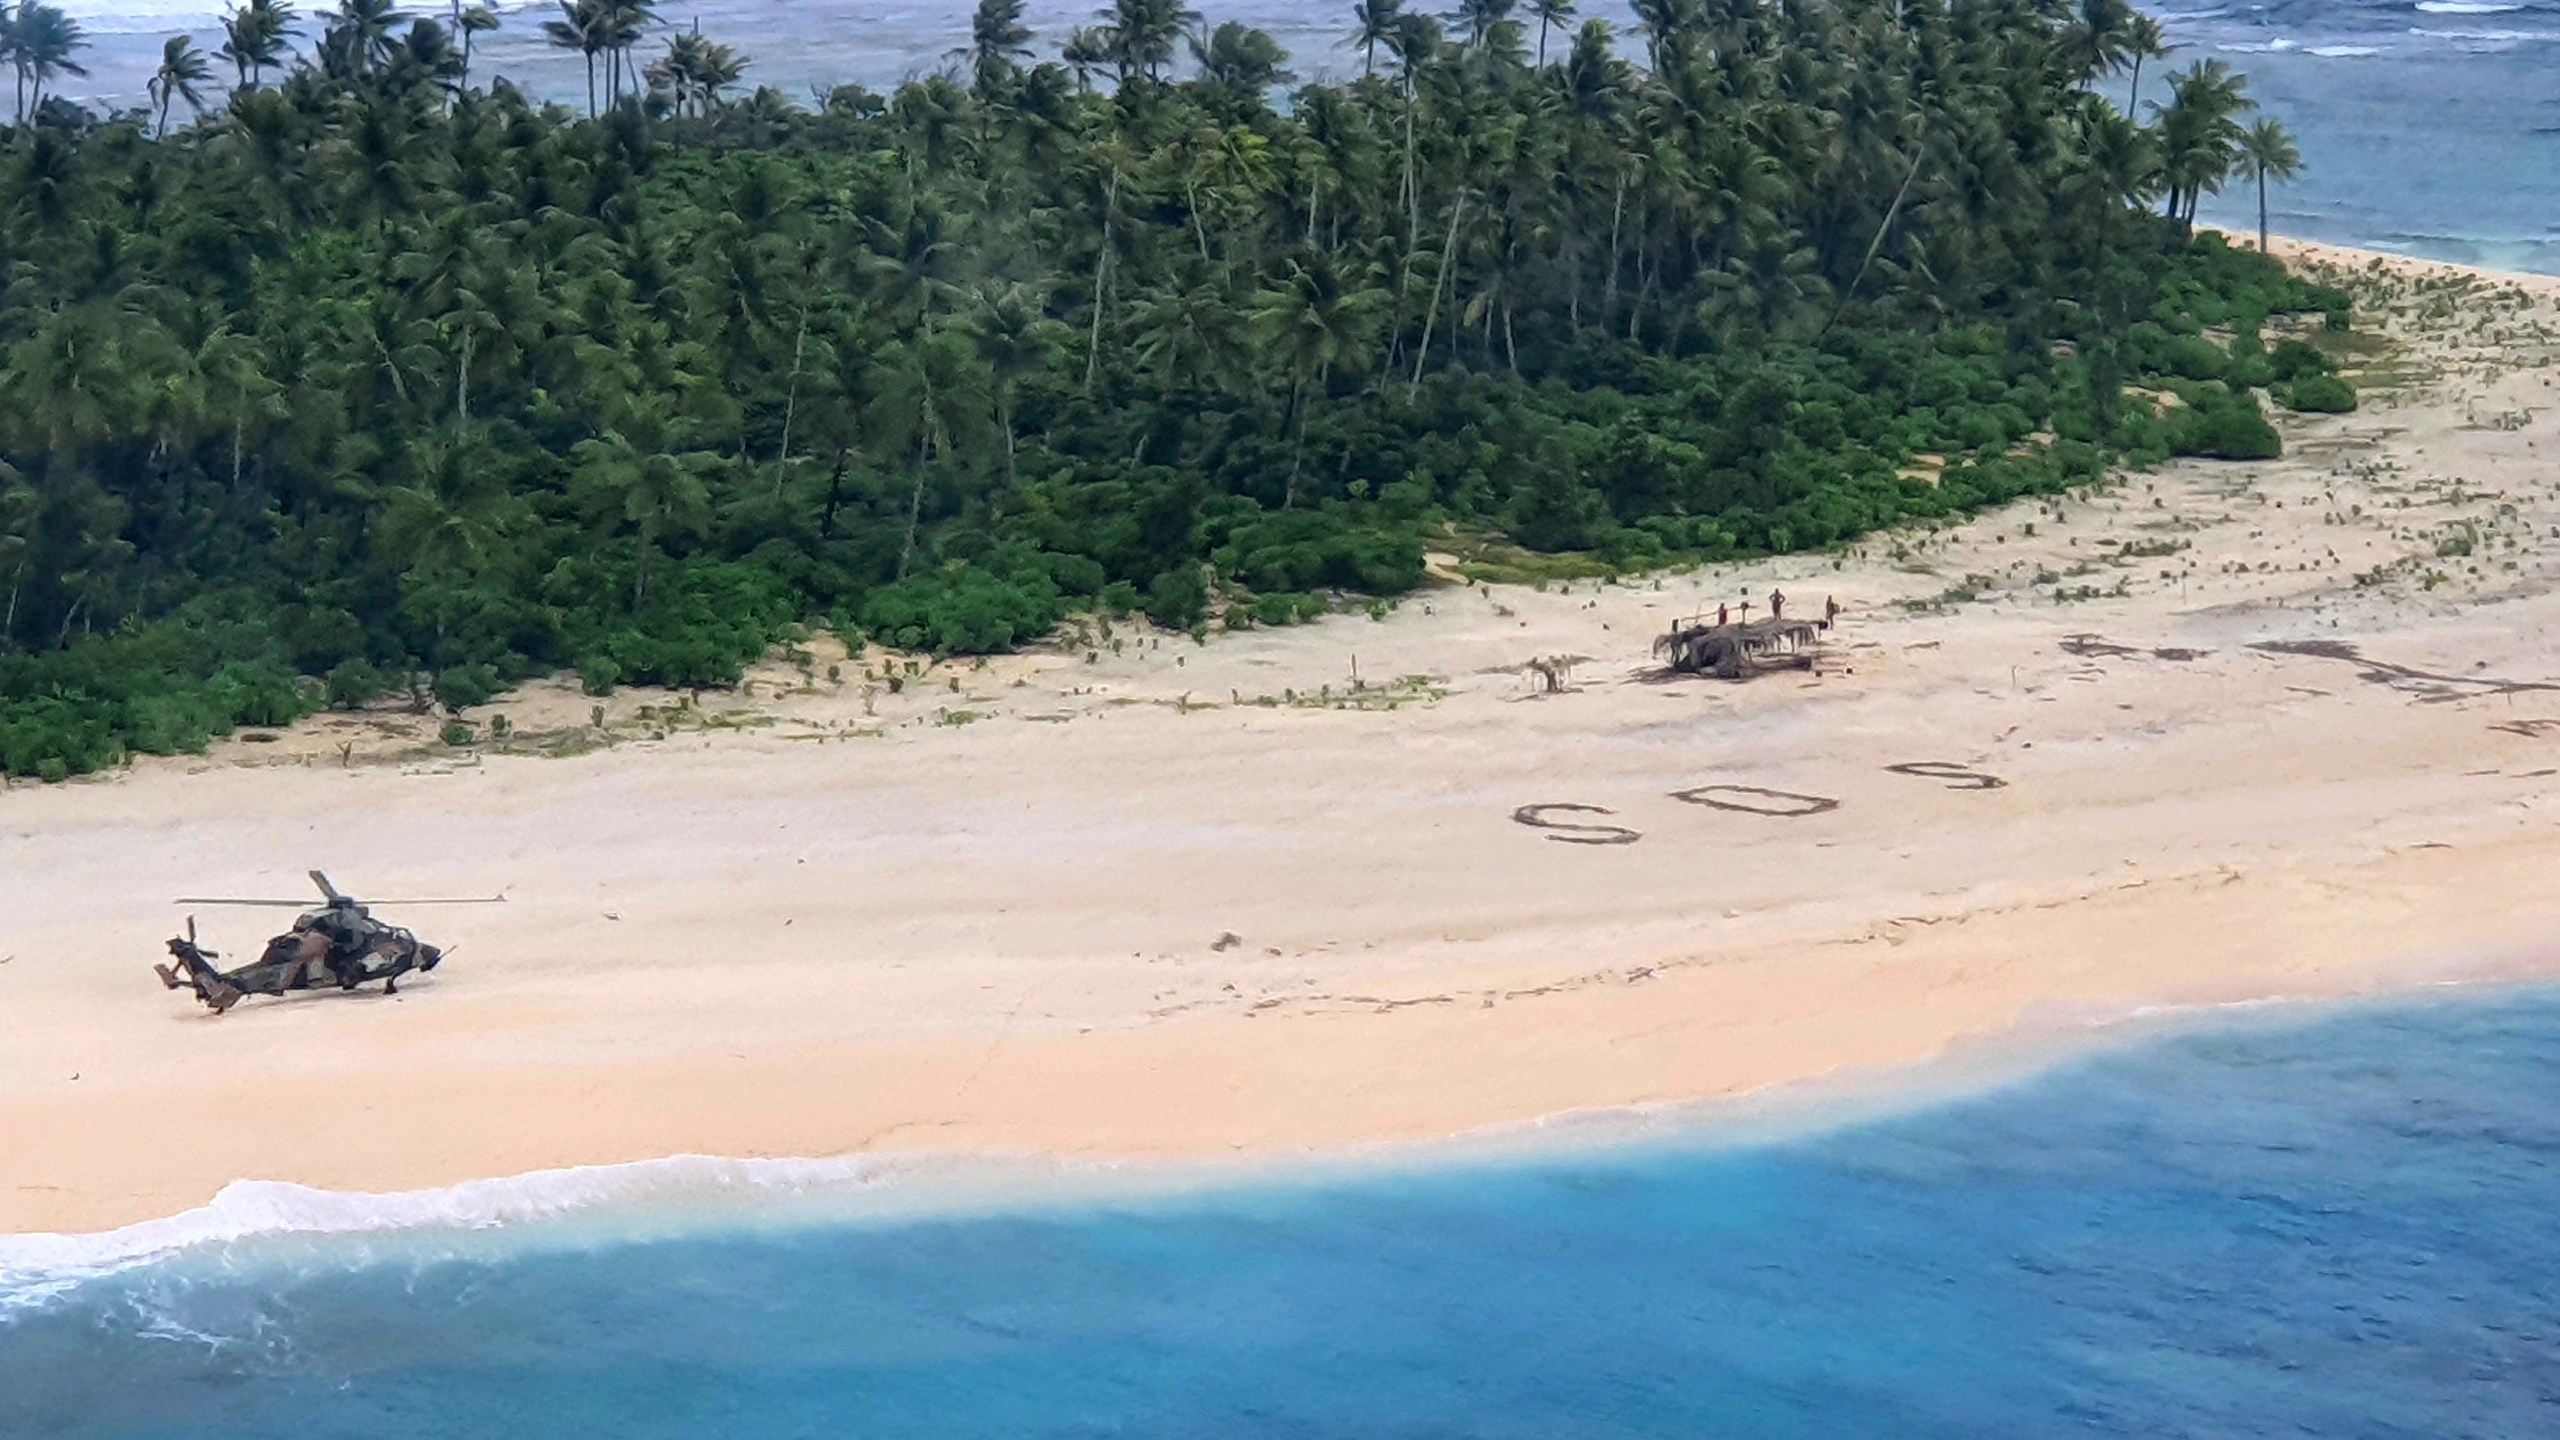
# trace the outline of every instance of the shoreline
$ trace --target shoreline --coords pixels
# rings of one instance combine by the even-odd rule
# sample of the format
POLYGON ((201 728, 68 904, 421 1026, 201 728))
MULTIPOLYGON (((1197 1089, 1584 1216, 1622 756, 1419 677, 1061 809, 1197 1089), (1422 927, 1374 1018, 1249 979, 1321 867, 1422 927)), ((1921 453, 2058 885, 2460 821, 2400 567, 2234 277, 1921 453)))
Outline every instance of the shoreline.
POLYGON ((2430 981, 2348 996, 2289 996, 2141 1010, 2116 1017, 1968 1035, 1920 1061, 1784 1081, 1736 1095, 1644 1106, 1572 1111, 1434 1138, 1364 1142, 1298 1154, 1075 1159, 1039 1153, 961 1153, 743 1158, 683 1154, 477 1178, 421 1189, 386 1192, 326 1190, 273 1181, 235 1180, 202 1206, 101 1231, 0 1233, 0 1315, 37 1307, 95 1279, 221 1247, 225 1265, 258 1262, 226 1247, 274 1242, 473 1235, 507 1253, 816 1226, 963 1222, 1084 1207, 1177 1205, 1238 1190, 1327 1188, 1420 1171, 1536 1168, 1656 1150, 1712 1154, 1792 1143, 1989 1096, 2116 1053, 2252 1026, 2307 1029, 2373 1010, 2421 1004, 2485 1005, 2560 989, 2560 969, 2530 975, 2430 981))
MULTIPOLYGON (((616 696, 598 754, 448 756, 399 737, 399 714, 343 715, 94 781, 0 794, 0 1233, 90 1233, 193 1210, 242 1175, 333 1191, 385 1192, 685 1154, 905 1164, 922 1155, 1038 1153, 1060 1164, 1289 1163, 1603 1111, 1718 1104, 1827 1076, 1901 1075, 1954 1048, 2163 1007, 2384 995, 2448 980, 2558 977, 2560 658, 2560 498, 2545 478, 2560 277, 2474 276, 2536 297, 2531 313, 2445 314, 2372 281, 2400 357, 2372 360, 2363 412, 2285 419, 2285 460, 2190 463, 1824 554, 1549 589, 1438 586, 1376 623, 1355 616, 1192 643, 1174 635, 932 668, 897 693, 772 665, 739 696, 616 696), (254 1001, 215 1021, 150 980, 173 894, 294 894, 314 863, 357 894, 511 893, 508 906, 403 915, 456 958, 399 996, 254 1001), (1823 671, 1735 685, 1649 677, 1648 641, 1666 618, 1773 588, 1847 609, 1823 671), (1605 808, 1542 815, 1638 834, 1606 846, 1514 818, 1546 804, 1605 808), (1526 664, 1578 656, 1562 692, 1537 692, 1526 664)), ((501 702, 517 734, 580 733, 592 702, 554 681, 501 702)), ((269 927, 252 912, 206 912, 207 942, 237 953, 269 927)), ((2391 259, 2388 276, 2470 276, 2459 267, 2391 259)), ((2306 258, 2361 267, 2369 255, 2303 246, 2306 258)))

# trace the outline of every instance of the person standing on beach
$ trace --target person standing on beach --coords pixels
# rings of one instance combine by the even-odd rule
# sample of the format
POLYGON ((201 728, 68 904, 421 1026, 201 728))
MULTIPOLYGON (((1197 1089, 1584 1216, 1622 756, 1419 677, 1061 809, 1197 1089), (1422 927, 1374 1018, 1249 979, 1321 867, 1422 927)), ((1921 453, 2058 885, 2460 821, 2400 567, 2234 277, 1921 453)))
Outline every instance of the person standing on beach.
POLYGON ((1720 628, 1730 623, 1730 608, 1728 604, 1720 603, 1717 618, 1717 624, 1720 628))
POLYGON ((1772 620, 1782 619, 1785 598, 1782 592, 1773 586, 1770 598, 1770 606, 1772 620))

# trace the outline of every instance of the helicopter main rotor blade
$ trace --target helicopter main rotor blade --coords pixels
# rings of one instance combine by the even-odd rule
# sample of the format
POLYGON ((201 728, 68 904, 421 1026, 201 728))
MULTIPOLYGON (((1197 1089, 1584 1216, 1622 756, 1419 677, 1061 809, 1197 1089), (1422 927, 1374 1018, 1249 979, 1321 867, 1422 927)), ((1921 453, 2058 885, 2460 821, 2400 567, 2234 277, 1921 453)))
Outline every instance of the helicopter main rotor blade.
POLYGON ((377 900, 361 902, 368 907, 506 903, 507 897, 502 895, 487 897, 441 898, 377 900))
POLYGON ((303 909, 326 908, 308 899, 263 899, 184 897, 171 902, 182 905, 207 905, 256 906, 303 909))

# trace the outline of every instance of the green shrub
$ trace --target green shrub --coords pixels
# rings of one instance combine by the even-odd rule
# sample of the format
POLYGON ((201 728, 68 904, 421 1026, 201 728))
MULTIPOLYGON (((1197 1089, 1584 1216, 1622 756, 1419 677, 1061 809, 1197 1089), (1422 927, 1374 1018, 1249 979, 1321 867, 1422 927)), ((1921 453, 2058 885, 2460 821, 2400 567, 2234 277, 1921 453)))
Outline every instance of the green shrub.
POLYGON ((358 708, 381 694, 388 685, 382 671, 362 660, 349 660, 332 667, 324 678, 325 695, 330 707, 347 710, 358 708))
POLYGON ((591 696, 602 697, 613 693, 622 676, 622 666, 610 656, 598 654, 585 657, 579 660, 576 667, 583 693, 591 696))
POLYGON ((2222 348, 2200 335, 2179 335, 2168 340, 2153 359, 2153 366, 2159 372, 2195 381, 2210 381, 2224 378, 2229 360, 2222 348))
POLYGON ((2237 460, 2273 459, 2281 454, 2281 440, 2251 397, 2215 386, 2198 390, 2194 403, 2173 413, 2167 420, 2169 450, 2174 454, 2237 460))
POLYGON ((458 710, 484 704, 496 696, 504 685, 495 666, 480 663, 449 667, 435 677, 433 692, 437 700, 449 708, 458 710))
POLYGON ((448 721, 441 729, 441 738, 445 745, 456 748, 467 747, 474 742, 476 735, 475 727, 464 721, 457 719, 448 721))
POLYGON ((2279 401, 2289 409, 2300 412, 2323 413, 2350 413, 2358 407, 2358 396, 2354 386, 2343 378, 2328 373, 2303 376, 2275 391, 2279 401))
POLYGON ((1278 626, 1296 623, 1300 617, 1299 604, 1301 597, 1283 592, 1272 592, 1255 597, 1250 608, 1255 621, 1266 626, 1278 626))
POLYGON ((1197 564, 1187 564, 1162 572, 1150 584, 1145 603, 1146 612, 1155 623, 1169 629, 1195 630, 1205 618, 1209 596, 1197 564))
POLYGON ((2298 339, 2288 338, 2279 342, 2268 355, 2268 365, 2274 381, 2287 382, 2309 375, 2329 375, 2334 368, 2329 358, 2316 348, 2298 339))

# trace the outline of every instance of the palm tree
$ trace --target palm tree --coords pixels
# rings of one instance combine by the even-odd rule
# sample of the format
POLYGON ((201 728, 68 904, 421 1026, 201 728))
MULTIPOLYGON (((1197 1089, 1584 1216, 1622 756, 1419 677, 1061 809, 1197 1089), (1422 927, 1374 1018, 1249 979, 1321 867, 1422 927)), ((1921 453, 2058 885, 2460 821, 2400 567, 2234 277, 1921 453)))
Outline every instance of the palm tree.
POLYGON ((1113 61, 1124 81, 1133 74, 1144 73, 1152 80, 1161 79, 1162 67, 1174 58, 1185 29, 1199 20, 1198 12, 1178 0, 1112 0, 1111 6, 1097 13, 1113 61))
POLYGON ((299 34, 293 7, 284 0, 247 0, 222 20, 226 38, 218 53, 234 65, 240 86, 261 84, 265 69, 282 67, 286 60, 289 38, 299 34))
POLYGON ((2165 59, 2175 48, 2167 44, 2162 28, 2156 19, 2146 13, 2134 12, 2124 30, 2122 51, 2132 73, 2125 113, 2130 116, 2137 113, 2142 66, 2146 59, 2165 59))
POLYGON ((15 75, 17 90, 17 117, 20 124, 41 109, 46 85, 59 75, 86 77, 89 71, 70 57, 88 44, 81 26, 60 8, 33 0, 21 0, 6 26, 6 47, 15 75))
POLYGON ((476 4, 461 7, 455 23, 462 42, 460 83, 467 89, 475 36, 496 30, 500 24, 499 16, 487 5, 476 4))
POLYGON ((1663 73, 1666 55, 1676 54, 1696 31, 1699 25, 1698 0, 1632 0, 1632 8, 1647 43, 1647 69, 1658 75, 1663 73))
POLYGON ((657 20, 654 0, 597 0, 601 19, 599 40, 608 61, 608 104, 619 105, 627 89, 636 88, 631 77, 629 53, 657 20))
POLYGON ((1290 417, 1295 426, 1293 465, 1282 508, 1292 508, 1303 463, 1308 413, 1334 369, 1365 367, 1391 301, 1374 266, 1358 269, 1325 252, 1292 255, 1283 284, 1258 296, 1250 320, 1269 353, 1282 362, 1292 379, 1290 417))
POLYGON ((1401 14, 1403 0, 1354 0, 1355 29, 1342 43, 1347 47, 1359 47, 1363 52, 1365 74, 1374 74, 1376 52, 1382 44, 1392 48, 1396 30, 1401 14))
POLYGON ((1014 408, 1022 386, 1048 369, 1069 338, 1066 326, 1044 315, 1034 286, 1016 283, 980 295, 969 329, 987 373, 1004 447, 1005 478, 1009 486, 1015 481, 1016 436, 1014 408))
POLYGON ((590 118, 600 114, 596 78, 596 58, 605 51, 608 31, 606 0, 557 0, 562 19, 545 20, 542 29, 553 48, 578 51, 584 60, 590 118))
POLYGON ((1551 30, 1568 29, 1576 12, 1576 0, 1529 0, 1528 7, 1530 12, 1539 22, 1537 65, 1543 69, 1546 63, 1548 36, 1551 30))
POLYGON ((2241 161, 2254 171, 2259 205, 2259 248, 2263 254, 2268 248, 2267 188, 2270 179, 2282 181, 2291 179, 2298 173, 2302 162, 2293 138, 2285 126, 2272 118, 2260 117, 2243 131, 2238 142, 2241 161))
POLYGON ((1062 45, 1060 59, 1074 72, 1080 92, 1090 93, 1092 73, 1111 64, 1111 41, 1100 27, 1081 27, 1071 32, 1062 45))
POLYGON ((146 85, 148 93, 157 113, 157 134, 166 137, 168 112, 174 99, 184 98, 199 116, 204 108, 200 87, 212 80, 212 72, 208 59, 189 36, 170 37, 164 46, 162 63, 146 85))
POLYGON ((1466 33, 1466 45, 1479 48, 1485 44, 1488 35, 1496 25, 1505 22, 1516 7, 1518 0, 1458 0, 1458 8, 1447 17, 1466 33))
POLYGON ((984 364, 967 337, 947 331, 894 343, 873 356, 865 377, 862 422, 876 457, 886 464, 904 466, 913 479, 910 502, 895 578, 904 580, 912 563, 929 469, 980 437, 989 419, 992 385, 984 364))
POLYGON ((2079 0, 2077 16, 2060 37, 2062 56, 2083 84, 2123 67, 2129 56, 2130 25, 2136 14, 2125 0, 2079 0))
POLYGON ((666 53, 644 72, 648 83, 670 95, 678 114, 708 115, 719 102, 721 91, 740 80, 746 64, 730 47, 705 40, 697 30, 671 36, 666 53))
POLYGON ((951 52, 952 58, 969 61, 974 89, 981 98, 991 95, 1003 81, 1019 71, 1020 62, 1034 54, 1029 44, 1035 34, 1021 22, 1027 0, 980 0, 972 16, 970 43, 951 52))
POLYGON ((1267 32, 1229 20, 1205 35, 1194 31, 1189 43, 1204 86, 1223 93, 1239 104, 1257 102, 1274 86, 1288 83, 1296 77, 1282 67, 1288 54, 1267 32))
POLYGON ((2172 100, 2166 107, 2154 106, 2158 114, 2157 139, 2164 177, 2168 180, 2166 217, 2191 225, 2202 192, 2216 192, 2237 163, 2243 130, 2236 117, 2255 106, 2245 95, 2247 81, 2218 59, 2203 61, 2170 77, 2172 100))
POLYGON ((330 28, 331 38, 344 46, 348 61, 360 74, 376 68, 387 58, 394 44, 393 33, 401 17, 395 6, 395 0, 340 0, 339 8, 330 28))
POLYGON ((646 605, 651 570, 660 553, 660 539, 670 534, 702 535, 711 518, 710 494, 703 477, 719 463, 718 456, 691 449, 682 450, 664 417, 647 404, 627 400, 615 406, 614 418, 593 438, 579 442, 572 450, 572 486, 584 495, 589 511, 615 530, 628 526, 634 540, 635 560, 632 606, 635 612, 646 605))

